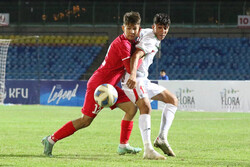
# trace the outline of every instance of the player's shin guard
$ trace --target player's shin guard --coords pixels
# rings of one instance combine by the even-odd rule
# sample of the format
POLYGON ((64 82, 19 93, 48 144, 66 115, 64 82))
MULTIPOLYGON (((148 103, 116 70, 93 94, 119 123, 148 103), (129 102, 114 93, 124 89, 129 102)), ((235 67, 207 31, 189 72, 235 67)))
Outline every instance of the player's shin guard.
POLYGON ((174 119, 177 108, 177 107, 171 104, 167 103, 164 107, 162 113, 160 129, 159 136, 162 139, 167 139, 168 132, 171 126, 174 119))
POLYGON ((127 144, 131 134, 133 127, 133 121, 129 121, 123 120, 121 122, 121 127, 120 140, 120 144, 127 144))
POLYGON ((51 134, 51 138, 54 142, 58 142, 57 141, 69 136, 73 134, 76 130, 74 126, 73 125, 72 121, 70 121, 67 123, 58 130, 52 135, 51 134))
POLYGON ((151 141, 151 116, 148 114, 141 114, 139 117, 139 126, 143 142, 144 146, 144 151, 150 149, 148 150, 153 150, 153 147, 151 141))

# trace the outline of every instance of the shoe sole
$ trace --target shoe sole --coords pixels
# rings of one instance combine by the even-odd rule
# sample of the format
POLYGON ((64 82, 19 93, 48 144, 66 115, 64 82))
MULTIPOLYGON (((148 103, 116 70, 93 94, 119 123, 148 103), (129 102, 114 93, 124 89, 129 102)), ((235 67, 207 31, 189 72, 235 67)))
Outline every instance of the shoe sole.
POLYGON ((154 158, 150 158, 144 157, 144 159, 151 160, 166 160, 166 157, 162 157, 154 158))
POLYGON ((167 146, 158 144, 159 143, 154 142, 154 146, 161 149, 164 153, 165 154, 167 154, 169 156, 175 157, 175 154, 170 150, 169 149, 167 146))
POLYGON ((155 157, 151 157, 143 156, 144 159, 153 160, 166 160, 166 157, 162 156, 155 157))
POLYGON ((140 152, 141 150, 136 152, 134 151, 130 151, 118 152, 119 155, 132 154, 136 154, 140 152))

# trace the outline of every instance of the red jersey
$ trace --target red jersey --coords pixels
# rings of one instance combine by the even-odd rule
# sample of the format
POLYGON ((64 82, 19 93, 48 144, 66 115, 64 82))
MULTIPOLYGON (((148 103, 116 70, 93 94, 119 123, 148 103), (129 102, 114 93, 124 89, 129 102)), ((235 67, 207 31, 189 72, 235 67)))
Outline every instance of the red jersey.
POLYGON ((111 43, 107 52, 105 59, 102 64, 94 73, 88 82, 88 87, 96 87, 100 85, 101 84, 108 83, 114 86, 118 83, 125 72, 126 69, 130 74, 130 57, 135 50, 135 42, 133 41, 132 43, 126 38, 124 34, 119 36, 111 43))
MULTIPOLYGON (((97 104, 96 103, 94 99, 94 92, 96 88, 97 87, 102 84, 107 83, 113 85, 116 89, 118 93, 118 99, 115 105, 112 106, 111 109, 115 108, 117 104, 130 101, 128 97, 127 97, 122 89, 116 85, 120 80, 126 71, 130 73, 130 57, 135 50, 135 42, 131 42, 127 39, 126 39, 125 35, 119 35, 111 44, 107 52, 105 59, 102 64, 94 73, 89 80, 87 86, 87 90, 86 90, 84 106, 83 105, 82 112, 83 114, 88 116, 94 118, 97 114, 102 108, 97 104)), ((140 64, 139 62, 138 65, 140 64)))

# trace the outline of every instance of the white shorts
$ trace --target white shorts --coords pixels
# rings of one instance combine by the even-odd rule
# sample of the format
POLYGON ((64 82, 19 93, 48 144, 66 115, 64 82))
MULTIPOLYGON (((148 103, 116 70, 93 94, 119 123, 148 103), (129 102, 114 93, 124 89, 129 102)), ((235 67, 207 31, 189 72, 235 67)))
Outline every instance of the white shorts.
POLYGON ((151 82, 148 78, 142 77, 137 77, 136 79, 137 83, 136 84, 136 88, 134 89, 129 89, 126 84, 127 81, 129 77, 129 74, 126 73, 125 77, 121 84, 122 86, 122 88, 129 99, 134 103, 139 99, 141 98, 145 98, 146 97, 150 99, 155 96, 159 94, 165 90, 165 88, 164 87, 157 84, 151 82))

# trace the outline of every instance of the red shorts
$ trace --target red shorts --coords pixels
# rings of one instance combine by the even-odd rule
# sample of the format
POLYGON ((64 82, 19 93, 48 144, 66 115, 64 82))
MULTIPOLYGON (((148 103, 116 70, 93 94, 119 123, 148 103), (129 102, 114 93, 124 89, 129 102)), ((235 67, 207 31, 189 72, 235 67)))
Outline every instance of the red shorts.
MULTIPOLYGON (((103 107, 101 107, 95 102, 94 98, 94 94, 95 88, 89 87, 86 92, 85 97, 85 99, 83 107, 81 111, 83 114, 93 118, 101 111, 103 107)), ((116 104, 123 103, 123 102, 127 102, 131 101, 129 99, 121 88, 117 86, 114 86, 116 89, 118 93, 118 99, 116 103, 112 106, 109 108, 113 109, 116 108, 116 104)))

